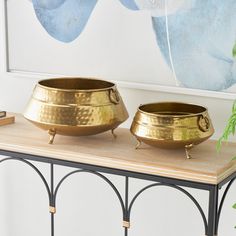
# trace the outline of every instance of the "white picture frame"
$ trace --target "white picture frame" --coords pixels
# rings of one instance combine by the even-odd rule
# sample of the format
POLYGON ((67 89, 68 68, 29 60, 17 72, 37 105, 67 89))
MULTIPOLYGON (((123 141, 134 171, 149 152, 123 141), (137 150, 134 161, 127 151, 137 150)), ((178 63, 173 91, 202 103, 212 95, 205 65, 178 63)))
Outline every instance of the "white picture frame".
MULTIPOLYGON (((111 80, 114 82, 120 87, 132 89, 138 89, 150 91, 159 91, 169 93, 189 95, 208 97, 214 98, 218 98, 230 100, 235 100, 236 94, 227 92, 220 92, 205 90, 187 88, 161 85, 150 83, 143 83, 131 81, 127 81, 111 80)), ((62 74, 54 74, 42 73, 37 71, 17 70, 13 69, 15 68, 10 68, 9 57, 9 50, 11 46, 9 43, 8 28, 8 10, 7 1, 9 0, 4 0, 3 14, 2 13, 3 18, 4 32, 4 72, 9 75, 13 75, 16 77, 25 77, 39 79, 51 77, 56 77, 69 76, 62 74)))

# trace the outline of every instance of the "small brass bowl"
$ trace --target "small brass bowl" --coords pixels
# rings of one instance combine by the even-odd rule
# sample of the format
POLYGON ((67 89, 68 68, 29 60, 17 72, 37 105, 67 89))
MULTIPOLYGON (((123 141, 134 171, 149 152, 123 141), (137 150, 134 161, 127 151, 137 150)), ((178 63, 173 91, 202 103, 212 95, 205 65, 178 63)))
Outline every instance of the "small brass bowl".
POLYGON ((131 126, 131 133, 138 139, 137 148, 138 148, 142 142, 159 148, 170 149, 185 148, 187 157, 190 158, 188 151, 190 148, 206 140, 213 135, 214 131, 207 109, 204 107, 196 105, 174 102, 163 102, 159 103, 156 103, 141 105, 138 109, 131 126))
POLYGON ((110 82, 101 80, 85 78, 56 78, 39 81, 34 90, 24 114, 24 117, 41 129, 48 130, 50 137, 49 143, 53 143, 54 138, 56 134, 77 136, 92 135, 111 130, 112 131, 128 118, 128 114, 124 104, 120 95, 114 84, 110 82))

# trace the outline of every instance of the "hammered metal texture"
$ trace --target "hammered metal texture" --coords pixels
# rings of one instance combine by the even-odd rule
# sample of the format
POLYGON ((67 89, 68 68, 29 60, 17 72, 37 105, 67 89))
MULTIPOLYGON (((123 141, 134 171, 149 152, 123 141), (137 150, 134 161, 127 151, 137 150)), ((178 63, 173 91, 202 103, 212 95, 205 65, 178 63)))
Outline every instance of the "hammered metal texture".
POLYGON ((90 135, 95 134, 116 128, 120 124, 128 118, 128 114, 123 102, 114 84, 106 81, 83 78, 64 78, 60 79, 42 80, 36 86, 24 114, 25 117, 39 127, 46 130, 55 129, 57 134, 70 135, 90 135))
POLYGON ((172 149, 186 147, 186 145, 195 145, 200 143, 207 139, 214 134, 214 130, 211 121, 206 108, 200 106, 189 104, 170 102, 165 103, 158 103, 142 105, 139 108, 134 118, 133 122, 131 126, 131 130, 132 134, 136 136, 138 140, 148 144, 162 148, 172 149))

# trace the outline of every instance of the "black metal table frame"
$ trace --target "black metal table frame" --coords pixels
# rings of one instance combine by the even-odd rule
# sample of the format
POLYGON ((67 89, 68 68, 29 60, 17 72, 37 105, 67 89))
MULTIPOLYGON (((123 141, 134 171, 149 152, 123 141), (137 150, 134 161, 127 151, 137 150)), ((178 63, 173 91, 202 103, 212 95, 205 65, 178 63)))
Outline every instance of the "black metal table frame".
POLYGON ((196 182, 153 175, 111 168, 87 164, 79 163, 71 161, 57 159, 34 155, 2 150, 0 150, 0 155, 5 156, 0 161, 0 163, 10 160, 15 160, 23 162, 34 169, 45 185, 49 199, 49 208, 51 216, 51 236, 54 236, 54 216, 56 212, 56 199, 58 191, 65 179, 76 173, 85 172, 93 174, 103 179, 114 191, 120 203, 122 209, 123 219, 124 235, 128 236, 128 230, 130 226, 130 219, 132 207, 138 197, 147 189, 158 186, 167 186, 175 189, 183 193, 191 200, 198 210, 202 218, 206 236, 217 236, 219 223, 223 205, 227 194, 236 177, 236 172, 231 175, 217 185, 196 182), (196 199, 186 190, 181 187, 186 187, 209 191, 208 220, 202 208, 196 199), (136 193, 131 201, 129 201, 129 178, 134 178, 156 182, 146 186, 136 193), (104 175, 102 173, 117 175, 125 177, 125 194, 124 199, 114 184, 104 175), (77 168, 77 170, 71 171, 59 181, 56 187, 54 187, 54 165, 58 165, 63 166, 77 168), (36 161, 50 164, 50 178, 49 183, 37 167, 29 161, 36 161), (218 197, 219 191, 223 185, 228 184, 219 203, 218 197))

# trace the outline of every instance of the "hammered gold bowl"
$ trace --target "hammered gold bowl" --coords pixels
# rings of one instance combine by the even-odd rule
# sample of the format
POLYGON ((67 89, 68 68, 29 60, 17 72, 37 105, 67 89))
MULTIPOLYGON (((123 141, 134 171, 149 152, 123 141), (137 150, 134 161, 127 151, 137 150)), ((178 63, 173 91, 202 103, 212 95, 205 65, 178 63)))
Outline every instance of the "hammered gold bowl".
POLYGON ((131 126, 131 133, 138 139, 137 148, 138 148, 142 142, 159 148, 170 149, 185 148, 188 159, 190 157, 188 149, 206 140, 213 135, 214 129, 206 108, 201 106, 190 104, 174 102, 162 102, 160 103, 156 103, 141 105, 138 109, 131 126))
POLYGON ((56 78, 39 81, 34 90, 31 98, 24 113, 24 117, 40 128, 48 131, 50 135, 49 143, 53 143, 54 138, 56 134, 77 136, 92 135, 111 130, 112 131, 128 118, 128 114, 124 104, 115 84, 107 81, 87 78, 56 78))

